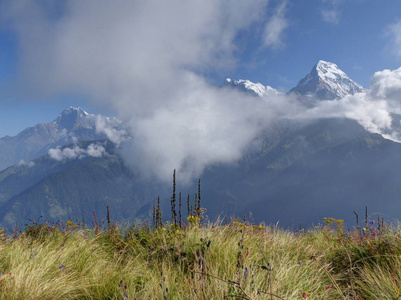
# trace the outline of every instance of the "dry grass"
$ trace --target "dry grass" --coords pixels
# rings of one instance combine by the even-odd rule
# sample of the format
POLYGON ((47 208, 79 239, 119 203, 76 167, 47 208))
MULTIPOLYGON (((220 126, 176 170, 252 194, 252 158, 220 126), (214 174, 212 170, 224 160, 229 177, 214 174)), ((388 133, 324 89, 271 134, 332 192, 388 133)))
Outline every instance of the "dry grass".
POLYGON ((138 226, 121 232, 115 227, 97 233, 93 230, 83 230, 70 225, 63 229, 36 224, 17 238, 4 238, 0 243, 0 299, 7 299, 256 299, 396 299, 400 297, 401 257, 400 229, 387 227, 379 232, 374 228, 364 235, 353 233, 346 236, 338 229, 322 228, 306 232, 297 233, 272 227, 256 226, 235 222, 227 226, 215 224, 201 226, 194 224, 182 229, 175 225, 154 229, 138 226))

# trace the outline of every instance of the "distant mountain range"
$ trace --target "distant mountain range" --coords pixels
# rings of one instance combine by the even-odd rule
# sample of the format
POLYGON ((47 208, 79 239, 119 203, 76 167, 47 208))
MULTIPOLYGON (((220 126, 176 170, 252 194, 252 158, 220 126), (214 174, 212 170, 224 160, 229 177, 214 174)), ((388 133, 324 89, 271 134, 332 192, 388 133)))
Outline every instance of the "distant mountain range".
MULTIPOLYGON (((336 64, 320 60, 304 78, 300 80, 296 87, 292 88, 288 93, 306 97, 314 97, 320 100, 329 100, 340 99, 347 95, 351 95, 366 91, 363 87, 349 78, 336 64)), ((236 80, 229 78, 227 78, 225 82, 225 86, 230 86, 253 95, 262 97, 283 94, 270 86, 265 86, 260 83, 255 83, 251 81, 242 79, 236 80)))
MULTIPOLYGON (((398 217, 401 212, 400 194, 401 144, 388 140, 377 134, 370 133, 354 120, 330 118, 307 122, 286 120, 277 122, 257 138, 260 146, 257 150, 250 148, 235 165, 209 167, 202 176, 202 199, 208 215, 213 219, 220 215, 241 215, 251 212, 255 221, 278 222, 284 226, 293 226, 317 224, 324 216, 344 219, 351 227, 354 223, 353 209, 362 213, 367 204, 371 212, 382 212, 387 218, 398 217)), ((148 181, 137 171, 127 168, 119 154, 118 146, 106 139, 104 128, 124 129, 124 123, 114 118, 90 115, 81 109, 70 107, 51 123, 37 125, 22 132, 14 137, 5 137, 0 140, 1 166, 13 165, 0 172, 0 223, 7 228, 26 223, 29 218, 35 219, 42 215, 52 221, 76 218, 92 221, 94 210, 100 218, 104 216, 106 205, 110 206, 115 220, 132 220, 151 217, 151 208, 158 194, 167 195, 164 199, 165 216, 168 220, 170 187, 148 181)), ((353 81, 333 63, 319 61, 309 74, 298 83, 289 93, 303 101, 312 97, 320 100, 339 99, 346 95, 363 92, 364 88, 353 81)), ((259 97, 280 94, 276 89, 246 80, 226 79, 225 86, 259 97)))
POLYGON ((123 126, 121 121, 117 119, 89 114, 80 108, 70 107, 61 113, 53 122, 47 123, 41 123, 26 129, 15 136, 11 137, 7 136, 0 139, 0 170, 18 163, 23 163, 47 154, 49 149, 73 143, 78 141, 99 140, 107 138, 107 136, 104 132, 97 130, 96 125, 98 119, 102 117, 103 127, 118 128, 123 126))

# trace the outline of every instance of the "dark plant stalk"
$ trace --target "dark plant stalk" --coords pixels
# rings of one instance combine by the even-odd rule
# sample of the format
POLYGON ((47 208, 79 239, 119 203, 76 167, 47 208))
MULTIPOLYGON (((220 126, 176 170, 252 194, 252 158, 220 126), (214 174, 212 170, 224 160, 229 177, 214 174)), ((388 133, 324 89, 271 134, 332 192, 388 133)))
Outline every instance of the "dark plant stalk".
POLYGON ((153 224, 156 228, 157 227, 156 224, 156 206, 157 205, 153 204, 153 217, 152 215, 153 224))
POLYGON ((382 230, 381 229, 380 215, 378 215, 378 231, 382 230))
POLYGON ((198 197, 197 193, 195 193, 194 206, 194 216, 198 217, 198 206, 197 208, 198 201, 198 197))
POLYGON ((201 180, 199 177, 198 186, 198 205, 197 203, 198 211, 198 217, 201 217, 201 180))
POLYGON ((171 224, 176 224, 176 170, 174 170, 173 175, 173 193, 171 199, 171 224))
POLYGON ((191 214, 190 199, 190 194, 188 194, 187 197, 187 206, 188 212, 187 216, 189 217, 191 214))
POLYGON ((359 220, 359 215, 354 211, 352 212, 355 214, 356 218, 356 222, 357 228, 356 226, 358 233, 360 233, 359 220))
POLYGON ((162 221, 161 220, 160 200, 160 196, 159 194, 158 199, 156 211, 156 228, 159 228, 157 227, 161 226, 162 221))
POLYGON ((366 205, 365 210, 365 227, 366 231, 364 232, 368 233, 368 208, 366 205))
POLYGON ((107 213, 106 218, 107 216, 107 221, 108 231, 110 228, 111 224, 110 213, 109 206, 107 206, 107 213))
POLYGON ((182 195, 180 191, 179 196, 179 225, 181 229, 182 227, 182 195))

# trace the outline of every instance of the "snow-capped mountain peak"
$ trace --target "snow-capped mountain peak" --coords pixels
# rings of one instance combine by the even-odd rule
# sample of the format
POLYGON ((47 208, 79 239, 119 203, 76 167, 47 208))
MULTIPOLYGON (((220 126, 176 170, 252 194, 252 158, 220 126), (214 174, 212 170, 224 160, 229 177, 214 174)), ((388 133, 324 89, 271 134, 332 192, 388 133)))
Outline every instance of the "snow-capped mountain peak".
POLYGON ((114 117, 108 117, 99 115, 89 114, 85 110, 71 106, 60 114, 53 122, 47 123, 40 123, 32 127, 27 128, 15 136, 0 138, 0 170, 10 166, 22 160, 29 161, 47 153, 49 149, 82 141, 91 141, 100 140, 108 138, 111 140, 113 134, 117 136, 120 132, 127 134, 123 122, 114 117))
POLYGON ((54 121, 54 123, 63 128, 70 130, 78 126, 82 127, 86 127, 88 128, 93 127, 95 120, 95 115, 87 113, 87 112, 79 107, 78 108, 71 106, 70 107, 62 112, 54 121))
POLYGON ((225 83, 225 85, 231 86, 236 88, 244 92, 250 93, 256 96, 262 97, 264 96, 268 96, 281 94, 280 92, 273 88, 269 86, 266 86, 260 83, 255 83, 249 80, 240 79, 238 80, 234 80, 230 78, 226 78, 225 83))
POLYGON ((71 115, 73 115, 77 117, 83 117, 91 115, 92 114, 87 113, 86 111, 79 107, 78 108, 76 107, 71 106, 67 109, 66 109, 63 111, 61 113, 58 117, 57 119, 71 115))
POLYGON ((321 60, 312 68, 311 72, 299 81, 298 85, 289 92, 305 96, 313 95, 322 100, 330 100, 342 98, 347 95, 363 92, 364 88, 349 78, 346 73, 341 70, 336 64, 321 60))

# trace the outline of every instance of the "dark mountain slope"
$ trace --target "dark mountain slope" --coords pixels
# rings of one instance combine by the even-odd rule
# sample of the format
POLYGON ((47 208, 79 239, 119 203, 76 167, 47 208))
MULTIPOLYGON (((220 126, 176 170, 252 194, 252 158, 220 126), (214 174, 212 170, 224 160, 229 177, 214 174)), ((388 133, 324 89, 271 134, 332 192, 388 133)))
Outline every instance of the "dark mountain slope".
POLYGON ((222 211, 227 214, 252 212, 255 219, 274 223, 278 221, 285 226, 302 223, 308 224, 321 222, 323 217, 334 217, 346 219, 348 224, 353 224, 354 218, 353 210, 362 211, 367 204, 371 212, 380 212, 392 217, 401 216, 401 208, 399 199, 400 191, 401 145, 383 138, 379 135, 367 133, 360 125, 353 121, 344 119, 326 119, 313 122, 306 126, 288 125, 281 135, 266 134, 262 150, 245 158, 237 165, 209 169, 204 175, 204 195, 208 195, 207 206, 213 208, 208 212, 218 214, 222 211))
MULTIPOLYGON (((15 223, 24 224, 30 219, 36 219, 42 215, 50 221, 73 219, 83 219, 93 221, 93 210, 97 213, 100 219, 104 219, 106 206, 110 206, 114 220, 134 220, 138 217, 148 217, 150 208, 158 194, 163 192, 163 188, 157 184, 152 184, 143 181, 140 176, 126 167, 122 159, 118 155, 113 154, 114 146, 109 142, 103 141, 108 154, 102 157, 92 157, 88 156, 77 159, 67 159, 59 162, 51 159, 48 155, 34 161, 34 167, 28 168, 11 168, 0 173, 0 179, 2 176, 4 181, 0 181, 0 190, 3 196, 3 202, 0 212, 0 223, 7 228, 14 227, 15 223), (9 172, 13 169, 14 173, 9 172)), ((91 142, 78 144, 83 148, 91 142)))

